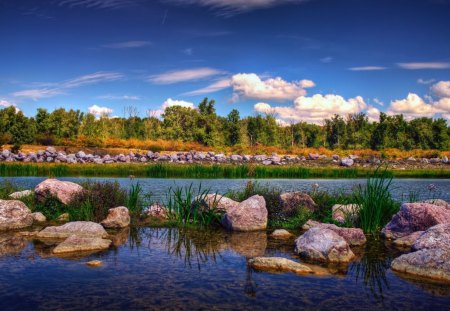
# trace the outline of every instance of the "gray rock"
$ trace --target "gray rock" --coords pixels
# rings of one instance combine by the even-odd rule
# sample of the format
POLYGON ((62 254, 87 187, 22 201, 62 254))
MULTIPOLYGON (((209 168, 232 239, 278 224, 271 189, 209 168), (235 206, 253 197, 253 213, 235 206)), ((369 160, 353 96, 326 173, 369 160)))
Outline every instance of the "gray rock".
POLYGON ((240 203, 235 207, 230 209, 224 216, 222 222, 225 227, 230 230, 239 231, 246 231, 265 230, 267 226, 268 217, 268 213, 266 207, 266 203, 263 197, 258 195, 255 195, 240 203))
POLYGON ((314 272, 310 268, 306 266, 288 259, 279 257, 254 257, 247 262, 253 268, 259 270, 271 272, 271 271, 280 272, 292 272, 298 274, 310 274, 314 272))
POLYGON ((39 238, 43 238, 56 239, 67 238, 72 235, 75 235, 83 237, 92 237, 107 238, 108 234, 103 227, 99 224, 93 222, 83 221, 76 221, 74 222, 70 222, 60 226, 51 226, 47 227, 39 232, 36 236, 39 238))
POLYGON ((345 158, 341 159, 341 163, 340 161, 341 166, 348 167, 349 167, 353 166, 354 162, 354 160, 350 158, 345 158))
POLYGON ((103 250, 108 249, 112 242, 112 241, 107 239, 103 239, 99 237, 84 237, 76 235, 71 235, 65 240, 53 249, 53 254, 63 254, 79 252, 86 252, 99 251, 103 250))
POLYGON ((24 228, 32 225, 33 221, 33 217, 30 210, 28 208, 23 202, 16 200, 0 200, 0 231, 5 230, 24 228))

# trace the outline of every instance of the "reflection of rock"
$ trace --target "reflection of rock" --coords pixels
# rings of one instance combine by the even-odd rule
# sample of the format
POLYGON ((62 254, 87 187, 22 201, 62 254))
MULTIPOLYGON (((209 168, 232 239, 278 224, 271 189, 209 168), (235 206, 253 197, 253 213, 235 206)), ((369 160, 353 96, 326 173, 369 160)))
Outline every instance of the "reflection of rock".
POLYGON ((97 237, 83 237, 75 235, 71 235, 65 240, 54 248, 53 251, 54 254, 61 254, 79 252, 84 252, 99 251, 104 250, 109 248, 111 241, 106 239, 104 239, 97 237))
POLYGON ((450 222, 450 210, 448 210, 444 207, 426 203, 404 203, 401 207, 400 211, 392 217, 392 220, 383 228, 382 233, 385 238, 390 239, 396 239, 410 234, 417 231, 423 231, 435 225, 450 222))
POLYGON ((0 234, 0 256, 20 253, 26 246, 27 245, 27 241, 23 237, 17 236, 10 234, 5 234, 7 233, 3 234, 0 234))
POLYGON ((424 282, 424 279, 420 278, 415 278, 409 275, 401 274, 397 274, 400 278, 418 287, 434 296, 441 296, 446 297, 450 296, 450 288, 447 283, 439 282, 424 282))
POLYGON ((122 229, 121 230, 109 235, 108 238, 109 239, 111 240, 113 245, 117 247, 124 245, 128 240, 130 232, 130 228, 128 227, 122 229))
POLYGON ((249 231, 264 230, 267 226, 267 222, 268 212, 267 212, 265 199, 261 196, 255 195, 251 197, 232 208, 224 215, 222 223, 227 229, 235 231, 249 231))
POLYGON ((67 181, 60 181, 56 179, 47 179, 36 186, 35 191, 36 198, 41 201, 46 199, 49 195, 50 196, 57 198, 60 202, 64 204, 68 204, 74 197, 82 192, 83 188, 79 185, 75 183, 67 181))
POLYGON ((396 247, 401 248, 411 248, 412 246, 415 242, 420 236, 424 231, 418 231, 411 234, 395 240, 391 243, 396 247))
POLYGON ((248 263, 252 268, 259 270, 271 272, 271 271, 280 272, 292 272, 298 274, 309 274, 313 272, 309 267, 288 259, 279 257, 256 257, 249 260, 248 263))
POLYGON ((345 239, 332 230, 319 227, 313 227, 306 232, 297 239, 295 251, 300 255, 311 260, 323 262, 343 262, 341 263, 349 262, 355 258, 355 256, 345 239))
POLYGON ((130 223, 130 217, 129 212, 127 208, 123 206, 118 207, 114 208, 109 208, 107 218, 100 223, 106 228, 121 228, 128 227, 130 223))
POLYGON ((23 202, 16 200, 0 200, 0 231, 4 230, 24 228, 32 225, 33 219, 31 212, 28 208, 23 202))
POLYGON ((293 236, 290 232, 284 229, 278 229, 274 231, 273 231, 271 235, 269 235, 273 238, 278 239, 287 239, 293 236))
POLYGON ((347 228, 339 227, 333 224, 322 223, 310 220, 302 227, 304 228, 310 228, 317 227, 331 230, 333 231, 346 240, 347 243, 352 246, 360 246, 366 244, 366 238, 363 231, 358 228, 347 228))
POLYGON ((53 226, 47 227, 41 231, 37 234, 37 238, 56 238, 58 239, 67 238, 72 235, 76 235, 84 237, 107 237, 108 235, 104 228, 100 225, 96 223, 92 222, 84 221, 76 221, 74 222, 70 222, 60 226, 53 226))
POLYGON ((250 257, 263 256, 265 253, 267 245, 267 234, 264 230, 259 232, 239 232, 231 233, 229 237, 229 242, 230 248, 239 254, 245 257, 250 257))

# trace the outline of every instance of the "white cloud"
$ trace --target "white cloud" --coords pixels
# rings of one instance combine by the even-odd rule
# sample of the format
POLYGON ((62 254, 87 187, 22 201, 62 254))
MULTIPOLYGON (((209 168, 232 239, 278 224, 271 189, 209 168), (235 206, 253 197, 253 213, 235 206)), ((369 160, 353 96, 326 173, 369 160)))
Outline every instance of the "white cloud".
POLYGON ((417 81, 418 85, 419 84, 427 85, 432 83, 436 81, 435 79, 431 79, 427 80, 420 78, 417 81))
POLYGON ((232 76, 231 83, 234 93, 242 97, 259 100, 268 100, 283 101, 292 100, 300 96, 306 95, 305 88, 313 87, 315 85, 313 81, 307 80, 288 82, 279 77, 262 80, 256 73, 241 73, 232 76))
POLYGON ((355 67, 347 68, 351 71, 377 71, 384 70, 388 69, 386 67, 376 66, 362 66, 360 67, 355 67))
POLYGON ((374 103, 380 106, 384 106, 384 102, 383 102, 377 98, 374 98, 373 101, 374 103))
POLYGON ((411 62, 409 63, 398 63, 397 65, 401 68, 410 70, 429 69, 445 69, 450 68, 450 62, 411 62))
POLYGON ((174 100, 170 98, 169 98, 163 103, 162 108, 164 110, 169 107, 175 106, 179 106, 193 109, 195 108, 194 104, 191 102, 186 101, 182 100, 174 100))
POLYGON ((95 105, 92 106, 88 108, 88 110, 89 113, 97 117, 105 116, 109 116, 112 112, 113 110, 110 108, 106 107, 102 107, 95 105))
POLYGON ((213 76, 216 76, 225 72, 212 68, 205 67, 203 68, 199 68, 182 70, 172 71, 167 72, 157 75, 151 76, 148 81, 158 84, 172 84, 176 83, 189 81, 193 81, 213 76))
POLYGON ((149 41, 128 41, 124 42, 120 42, 103 45, 102 47, 114 49, 122 49, 139 48, 151 45, 152 43, 149 41))
POLYGON ((96 97, 99 99, 112 100, 119 100, 132 101, 136 101, 142 99, 138 96, 126 95, 119 95, 121 96, 115 95, 104 95, 96 97))
POLYGON ((423 117, 431 117, 439 111, 431 104, 426 103, 423 99, 416 94, 410 92, 407 97, 407 98, 399 100, 392 101, 388 111, 389 114, 401 114, 406 115, 404 116, 408 118, 423 117))
POLYGON ((229 78, 225 78, 217 81, 203 88, 188 92, 184 93, 183 95, 189 96, 193 96, 198 95, 207 94, 219 91, 230 87, 231 86, 231 82, 229 78))
POLYGON ((436 95, 440 97, 450 97, 450 81, 439 81, 438 83, 434 84, 431 88, 432 92, 436 95))
POLYGON ((442 98, 438 101, 434 103, 434 105, 437 109, 441 110, 442 113, 450 113, 450 97, 446 97, 448 98, 442 98))
POLYGON ((366 112, 368 119, 370 122, 379 121, 380 111, 380 110, 374 107, 370 106, 368 106, 366 112))
POLYGON ((68 89, 105 82, 109 82, 119 80, 123 78, 122 74, 115 72, 97 72, 61 82, 57 83, 40 83, 40 85, 50 85, 54 87, 50 88, 30 89, 14 92, 12 95, 15 97, 21 97, 30 99, 34 100, 38 100, 44 98, 55 97, 53 96, 64 94, 64 91, 68 89))
POLYGON ((258 112, 276 115, 278 120, 288 123, 293 122, 298 122, 303 121, 318 124, 322 124, 325 119, 330 118, 335 114, 343 115, 359 113, 367 110, 370 114, 370 118, 375 118, 379 112, 377 109, 367 105, 362 97, 359 96, 345 100, 342 96, 331 94, 325 95, 317 94, 310 97, 301 96, 295 99, 293 106, 271 106, 266 103, 258 103, 254 105, 254 110, 258 112))
POLYGON ((319 60, 323 63, 329 63, 333 61, 333 58, 331 57, 324 57, 319 60))

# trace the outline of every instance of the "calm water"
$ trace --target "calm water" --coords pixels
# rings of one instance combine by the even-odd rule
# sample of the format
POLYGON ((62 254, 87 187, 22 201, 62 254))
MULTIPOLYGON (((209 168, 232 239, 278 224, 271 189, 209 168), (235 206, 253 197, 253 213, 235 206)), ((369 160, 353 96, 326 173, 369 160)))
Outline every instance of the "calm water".
MULTIPOLYGON (((144 190, 151 192, 155 200, 163 200, 168 189, 175 186, 187 186, 192 184, 197 188, 201 183, 202 189, 208 189, 212 192, 223 194, 229 190, 235 190, 242 189, 248 181, 248 179, 207 179, 203 180, 195 179, 149 179, 147 178, 131 180, 127 178, 88 178, 93 180, 100 180, 117 181, 124 187, 129 187, 131 183, 138 181, 143 186, 144 190)), ((450 202, 450 179, 398 179, 393 181, 392 188, 392 193, 395 198, 400 201, 408 201, 409 194, 413 193, 421 199, 440 198, 450 202), (429 184, 435 185, 435 190, 429 191, 429 184)), ((259 183, 279 187, 285 191, 294 191, 311 190, 313 184, 318 184, 320 190, 335 191, 345 191, 350 192, 355 185, 367 183, 365 179, 278 179, 257 180, 259 183)), ((23 187, 31 189, 46 178, 40 177, 18 177, 7 179, 15 181, 23 187)), ((79 182, 88 179, 86 178, 72 178, 68 177, 58 179, 79 182)))
POLYGON ((246 310, 363 310, 447 310, 450 303, 450 286, 405 279, 396 275, 388 268, 393 256, 399 255, 388 251, 383 242, 371 240, 365 249, 359 251, 360 259, 346 267, 323 267, 329 275, 320 277, 300 276, 290 273, 275 274, 254 271, 247 266, 247 258, 254 256, 280 256, 298 260, 293 251, 294 240, 278 242, 269 238, 265 232, 232 234, 219 230, 213 232, 181 231, 175 229, 133 228, 118 233, 114 239, 114 247, 105 252, 90 255, 83 258, 57 258, 50 255, 53 246, 4 233, 0 235, 0 310, 82 310, 103 309, 150 310, 155 309, 198 310, 223 309, 246 310), (86 266, 86 261, 97 259, 104 261, 103 267, 93 268, 86 266))

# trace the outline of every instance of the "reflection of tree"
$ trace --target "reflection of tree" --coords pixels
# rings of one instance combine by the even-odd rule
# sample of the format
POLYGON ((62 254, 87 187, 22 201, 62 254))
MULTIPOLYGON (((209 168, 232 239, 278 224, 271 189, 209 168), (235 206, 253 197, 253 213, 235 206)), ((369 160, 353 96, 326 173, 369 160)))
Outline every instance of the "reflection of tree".
POLYGON ((253 269, 247 263, 246 276, 246 280, 244 290, 245 294, 249 296, 250 297, 256 297, 256 284, 254 280, 253 279, 253 269))
POLYGON ((362 280, 366 288, 368 288, 375 299, 382 302, 384 298, 383 292, 390 288, 386 275, 386 271, 389 269, 392 258, 388 255, 389 253, 383 243, 378 238, 370 237, 367 242, 364 255, 359 262, 352 265, 350 269, 355 272, 356 278, 356 282, 362 280))

